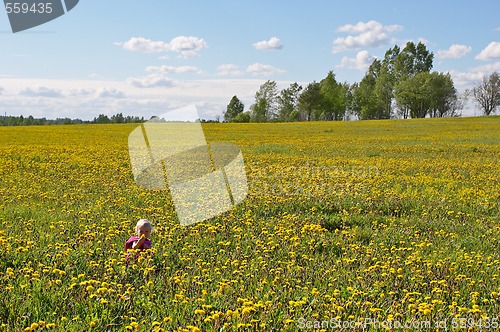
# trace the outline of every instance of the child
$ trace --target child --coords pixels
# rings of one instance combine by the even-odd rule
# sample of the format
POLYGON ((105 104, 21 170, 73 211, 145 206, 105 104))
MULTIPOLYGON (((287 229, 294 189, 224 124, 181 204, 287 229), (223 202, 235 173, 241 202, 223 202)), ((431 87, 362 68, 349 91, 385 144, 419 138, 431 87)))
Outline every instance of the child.
MULTIPOLYGON (((128 251, 130 249, 137 249, 141 250, 145 249, 149 249, 152 247, 152 243, 149 237, 151 233, 152 229, 152 225, 148 220, 144 219, 140 219, 137 223, 135 228, 136 236, 131 236, 126 242, 125 247, 125 251, 128 251)), ((127 261, 128 259, 130 254, 127 254, 127 261)))

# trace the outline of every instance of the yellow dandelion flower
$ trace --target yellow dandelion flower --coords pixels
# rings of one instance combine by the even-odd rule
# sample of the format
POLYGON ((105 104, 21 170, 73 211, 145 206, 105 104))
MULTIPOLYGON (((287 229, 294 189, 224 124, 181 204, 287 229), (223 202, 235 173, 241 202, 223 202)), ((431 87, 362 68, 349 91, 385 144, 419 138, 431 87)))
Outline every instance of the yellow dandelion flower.
POLYGON ((194 313, 198 315, 205 315, 206 313, 204 310, 200 309, 196 309, 194 313))

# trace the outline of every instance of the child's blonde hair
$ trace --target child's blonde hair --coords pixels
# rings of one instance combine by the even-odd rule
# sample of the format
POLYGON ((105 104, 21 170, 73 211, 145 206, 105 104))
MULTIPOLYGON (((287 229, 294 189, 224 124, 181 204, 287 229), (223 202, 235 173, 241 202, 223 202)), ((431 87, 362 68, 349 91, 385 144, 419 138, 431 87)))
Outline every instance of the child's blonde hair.
POLYGON ((150 227, 148 228, 152 229, 152 225, 149 220, 145 219, 140 219, 137 223, 135 229, 136 233, 139 233, 141 227, 142 228, 143 226, 150 227))

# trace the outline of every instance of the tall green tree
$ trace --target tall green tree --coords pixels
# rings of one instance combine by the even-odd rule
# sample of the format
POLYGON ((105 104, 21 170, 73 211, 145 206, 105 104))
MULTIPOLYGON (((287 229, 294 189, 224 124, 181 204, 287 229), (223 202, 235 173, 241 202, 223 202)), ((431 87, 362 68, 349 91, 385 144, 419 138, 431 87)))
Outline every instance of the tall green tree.
POLYGON ((255 95, 255 103, 251 107, 251 121, 256 122, 265 122, 275 120, 277 116, 277 95, 278 97, 277 82, 269 80, 262 84, 259 89, 255 95))
POLYGON ((383 61, 376 59, 373 61, 359 85, 355 88, 353 93, 354 103, 357 109, 355 112, 360 119, 387 119, 391 117, 394 83, 392 71, 393 66, 391 58, 398 49, 396 45, 394 50, 392 49, 386 52, 386 59, 383 61))
POLYGON ((402 109, 408 110, 411 118, 424 118, 430 110, 432 105, 432 94, 430 80, 431 82, 431 74, 428 72, 421 72, 412 77, 406 79, 397 84, 395 91, 396 101, 399 107, 402 109))
POLYGON ((320 83, 320 92, 322 96, 322 106, 320 109, 320 114, 316 115, 319 120, 342 120, 345 115, 347 107, 347 90, 346 86, 337 82, 335 78, 333 71, 329 71, 326 77, 320 83))
POLYGON ((286 122, 291 121, 298 121, 298 102, 300 94, 302 87, 297 82, 290 84, 289 88, 282 89, 278 97, 278 120, 286 122))
POLYGON ((376 101, 377 101, 375 110, 374 111, 374 119, 389 119, 391 115, 392 111, 392 102, 394 98, 394 88, 395 82, 394 77, 391 73, 388 67, 382 66, 379 71, 378 76, 375 82, 374 90, 376 101))
POLYGON ((100 115, 96 118, 94 118, 93 122, 99 124, 108 124, 112 121, 107 116, 103 114, 98 114, 100 115))
MULTIPOLYGON (((360 119, 386 119, 391 117, 394 112, 394 104, 396 87, 400 84, 400 89, 405 86, 405 92, 412 85, 411 80, 404 84, 401 82, 411 79, 419 73, 424 72, 428 72, 432 69, 434 53, 429 52, 424 44, 420 43, 416 44, 412 42, 408 42, 402 50, 396 45, 392 48, 387 50, 383 60, 375 59, 357 88, 354 93, 355 104, 358 109, 355 113, 359 114, 360 119)), ((409 104, 405 102, 398 102, 398 112, 401 117, 405 118, 410 116, 410 110, 407 108, 409 104)), ((400 101, 408 97, 407 93, 404 98, 400 96, 400 101)))
POLYGON ((453 81, 449 73, 445 74, 436 72, 432 72, 429 79, 431 104, 430 117, 440 117, 453 116, 457 114, 457 109, 461 107, 453 81))
POLYGON ((381 60, 375 59, 368 69, 360 83, 353 86, 353 113, 360 119, 376 119, 375 113, 377 112, 377 105, 378 101, 375 92, 375 87, 379 69, 381 65, 381 60))
POLYGON ((111 116, 110 121, 112 123, 123 123, 125 122, 125 118, 122 113, 118 113, 115 115, 111 116))
POLYGON ((314 81, 314 82, 308 84, 306 88, 302 92, 299 97, 298 103, 300 114, 301 120, 309 121, 316 120, 313 118, 313 114, 318 113, 322 108, 323 104, 322 100, 321 87, 320 83, 314 81))
POLYGON ((242 112, 240 113, 232 119, 232 122, 241 123, 245 123, 250 122, 251 118, 250 112, 248 111, 244 112, 242 112))
POLYGON ((406 45, 402 51, 394 58, 394 72, 396 80, 398 83, 410 77, 412 77, 422 72, 430 72, 433 66, 433 60, 434 56, 432 52, 429 52, 424 44, 420 42, 415 46, 415 43, 410 41, 406 45))
POLYGON ((224 120, 228 122, 230 122, 234 120, 238 115, 244 111, 244 104, 240 101, 236 95, 232 97, 232 98, 227 106, 226 111, 224 114, 224 120))

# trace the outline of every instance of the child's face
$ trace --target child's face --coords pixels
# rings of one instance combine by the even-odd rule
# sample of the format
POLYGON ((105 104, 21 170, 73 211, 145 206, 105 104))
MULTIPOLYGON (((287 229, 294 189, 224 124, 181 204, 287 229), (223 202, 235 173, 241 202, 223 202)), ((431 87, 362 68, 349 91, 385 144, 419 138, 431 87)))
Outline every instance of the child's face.
POLYGON ((145 237, 145 238, 149 238, 150 235, 152 230, 151 227, 145 225, 141 227, 137 230, 137 234, 140 238, 143 234, 145 237))

